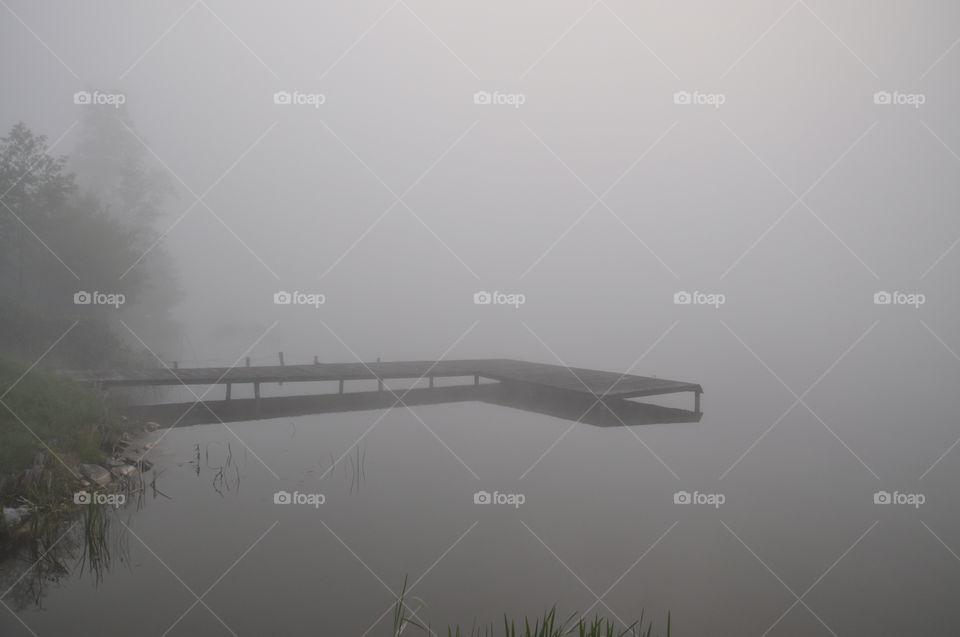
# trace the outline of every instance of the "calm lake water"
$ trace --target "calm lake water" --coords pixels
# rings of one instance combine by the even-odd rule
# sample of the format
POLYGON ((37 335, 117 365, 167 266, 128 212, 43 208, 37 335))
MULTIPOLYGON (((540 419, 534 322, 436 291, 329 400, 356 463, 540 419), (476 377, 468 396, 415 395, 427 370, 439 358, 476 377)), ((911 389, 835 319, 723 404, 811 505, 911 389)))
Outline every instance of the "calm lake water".
MULTIPOLYGON (((795 398, 744 350, 735 359, 743 373, 693 376, 705 386, 703 422, 604 429, 478 402, 233 423, 188 427, 154 433, 157 486, 163 493, 113 514, 113 559, 101 578, 67 558, 68 570, 47 581, 38 598, 34 568, 3 599, 29 628, 0 607, 0 635, 49 635, 378 635, 389 635, 394 597, 409 576, 411 608, 435 627, 539 612, 556 604, 563 614, 587 609, 631 621, 643 610, 662 625, 669 609, 678 635, 956 634, 960 621, 960 519, 955 485, 960 471, 960 451, 942 456, 956 439, 955 369, 946 378, 886 368, 882 360, 894 349, 922 370, 951 359, 920 330, 904 343, 885 337, 852 352, 808 397, 788 411, 795 398), (522 504, 475 504, 477 491, 504 494, 522 494, 522 504), (276 493, 323 494, 323 504, 275 504, 276 493), (890 491, 892 499, 922 494, 923 504, 875 504, 877 491, 890 491), (674 503, 680 490, 708 503, 674 503)), ((817 358, 794 390, 800 395, 846 347, 839 342, 833 354, 817 358)), ((5 564, 4 590, 34 558, 5 564)), ((848 345, 862 332, 850 330, 848 345)))

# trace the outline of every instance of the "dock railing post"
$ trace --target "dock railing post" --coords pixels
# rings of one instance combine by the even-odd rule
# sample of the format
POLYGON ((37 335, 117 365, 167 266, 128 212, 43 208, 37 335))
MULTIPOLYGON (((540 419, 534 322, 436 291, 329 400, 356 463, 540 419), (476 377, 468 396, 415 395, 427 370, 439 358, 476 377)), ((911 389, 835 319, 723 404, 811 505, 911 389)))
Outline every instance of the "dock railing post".
POLYGON ((232 384, 228 382, 227 384, 226 382, 226 389, 225 400, 229 401, 230 399, 231 401, 231 394, 232 384))
POLYGON ((250 367, 250 358, 248 355, 245 360, 246 367, 250 367))
POLYGON ((339 381, 339 394, 343 394, 344 392, 344 381, 345 380, 341 379, 339 381))
POLYGON ((480 379, 479 375, 474 375, 474 385, 476 386, 480 384, 480 379))
POLYGON ((703 412, 701 412, 701 393, 703 392, 699 391, 695 391, 694 409, 695 413, 699 414, 703 412))
MULTIPOLYGON (((378 383, 378 392, 382 392, 384 388, 382 378, 377 373, 378 383)), ((381 358, 379 357, 378 356, 376 362, 379 363, 381 362, 381 358)))
POLYGON ((260 382, 254 382, 255 407, 258 411, 260 406, 260 382))

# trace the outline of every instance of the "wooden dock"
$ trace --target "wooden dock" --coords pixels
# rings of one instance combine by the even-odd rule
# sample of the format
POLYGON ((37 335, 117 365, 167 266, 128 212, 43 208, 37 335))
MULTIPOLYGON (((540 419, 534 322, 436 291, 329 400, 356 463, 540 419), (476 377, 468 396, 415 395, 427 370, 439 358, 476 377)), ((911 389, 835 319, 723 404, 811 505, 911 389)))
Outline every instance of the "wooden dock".
POLYGON ((339 384, 339 394, 344 394, 346 381, 378 381, 378 391, 384 391, 384 381, 399 379, 425 380, 431 389, 436 378, 472 378, 474 385, 480 385, 481 378, 498 382, 506 389, 542 395, 596 398, 625 399, 687 392, 694 393, 694 413, 700 414, 700 397, 703 391, 699 384, 651 377, 506 359, 471 359, 434 361, 399 361, 364 363, 318 363, 301 365, 250 366, 193 368, 174 367, 143 370, 89 370, 60 372, 65 376, 77 382, 101 388, 194 385, 226 385, 225 401, 231 400, 232 386, 236 384, 253 384, 255 402, 260 400, 260 385, 264 383, 335 382, 339 384))

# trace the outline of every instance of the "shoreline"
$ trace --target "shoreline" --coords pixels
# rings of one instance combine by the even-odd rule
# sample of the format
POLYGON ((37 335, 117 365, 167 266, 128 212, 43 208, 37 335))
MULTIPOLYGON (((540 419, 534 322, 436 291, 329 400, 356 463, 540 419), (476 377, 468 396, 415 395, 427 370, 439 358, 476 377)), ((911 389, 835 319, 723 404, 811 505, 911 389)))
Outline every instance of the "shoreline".
POLYGON ((77 514, 79 506, 105 503, 113 505, 126 502, 128 497, 145 489, 144 475, 152 471, 153 463, 143 457, 154 447, 153 434, 163 427, 152 421, 132 425, 123 417, 119 426, 101 425, 105 444, 99 462, 76 462, 68 471, 68 461, 48 448, 35 453, 30 467, 11 474, 0 476, 0 493, 2 500, 0 511, 0 562, 7 555, 15 552, 17 545, 38 535, 41 530, 58 521, 77 514))

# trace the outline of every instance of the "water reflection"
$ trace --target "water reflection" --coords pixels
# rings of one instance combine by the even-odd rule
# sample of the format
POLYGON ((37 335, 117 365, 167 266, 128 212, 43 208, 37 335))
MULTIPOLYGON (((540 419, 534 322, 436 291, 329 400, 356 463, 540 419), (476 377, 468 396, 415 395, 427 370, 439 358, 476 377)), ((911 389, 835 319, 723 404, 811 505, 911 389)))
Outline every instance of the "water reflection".
MULTIPOLYGON (((301 396, 267 397, 259 399, 240 399, 154 405, 135 408, 139 418, 175 423, 179 426, 239 421, 262 420, 316 414, 373 410, 400 406, 398 399, 406 406, 433 405, 464 402, 482 402, 527 411, 601 427, 617 427, 656 424, 700 422, 702 413, 611 397, 598 398, 584 393, 544 389, 532 389, 528 386, 492 383, 484 384, 388 391, 373 391, 301 396)), ((295 426, 291 425, 287 435, 296 436, 295 426)))
MULTIPOLYGON (((158 481, 167 469, 160 468, 151 472, 149 481, 139 472, 109 492, 111 503, 93 502, 66 507, 59 506, 35 515, 16 541, 0 557, 0 600, 16 611, 32 606, 42 609, 42 602, 49 589, 72 577, 91 579, 98 586, 115 565, 130 567, 130 537, 128 527, 134 515, 145 507, 148 501, 158 498, 173 499, 158 486, 158 481)), ((213 491, 222 497, 239 493, 242 471, 247 465, 247 451, 235 456, 231 441, 212 441, 203 445, 195 444, 189 459, 178 466, 188 466, 197 478, 208 481, 213 491)), ((359 479, 363 474, 361 466, 351 490, 359 489, 359 479)), ((357 457, 362 461, 364 453, 357 457)))
POLYGON ((359 445, 354 448, 353 452, 347 455, 347 461, 344 466, 344 474, 348 479, 350 483, 349 494, 358 494, 362 483, 365 479, 365 464, 366 450, 359 445))
POLYGON ((38 518, 27 532, 0 561, 0 590, 7 591, 0 596, 0 600, 16 611, 31 606, 42 607, 42 600, 51 585, 56 585, 74 573, 81 577, 88 576, 98 585, 116 562, 129 567, 129 538, 122 520, 124 516, 129 521, 134 512, 142 508, 146 499, 141 492, 121 507, 103 504, 82 504, 71 518, 65 516, 38 518))
POLYGON ((700 422, 703 413, 617 398, 605 397, 601 400, 592 396, 556 391, 533 391, 505 386, 483 396, 483 402, 541 414, 600 427, 617 427, 658 424, 700 422))

